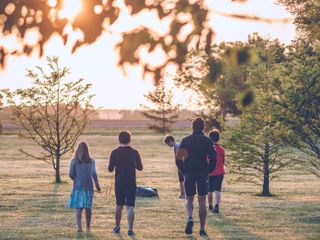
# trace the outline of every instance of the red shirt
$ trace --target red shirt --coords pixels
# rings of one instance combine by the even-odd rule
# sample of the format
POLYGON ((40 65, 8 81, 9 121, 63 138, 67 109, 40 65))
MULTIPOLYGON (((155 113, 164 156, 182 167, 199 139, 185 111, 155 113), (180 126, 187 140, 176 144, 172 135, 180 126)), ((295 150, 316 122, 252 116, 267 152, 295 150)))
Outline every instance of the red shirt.
POLYGON ((218 144, 214 144, 217 155, 216 158, 216 166, 214 170, 214 171, 209 174, 211 176, 217 176, 225 174, 224 168, 225 156, 225 151, 223 147, 222 147, 218 144))

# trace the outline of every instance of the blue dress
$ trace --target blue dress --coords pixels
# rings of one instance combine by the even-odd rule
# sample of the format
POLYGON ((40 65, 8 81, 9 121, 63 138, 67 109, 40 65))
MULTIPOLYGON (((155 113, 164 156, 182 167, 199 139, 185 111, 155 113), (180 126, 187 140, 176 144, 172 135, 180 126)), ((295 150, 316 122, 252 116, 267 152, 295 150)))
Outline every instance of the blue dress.
POLYGON ((75 157, 71 162, 70 167, 69 176, 73 181, 73 186, 67 205, 68 208, 92 208, 93 198, 93 179, 97 187, 99 185, 95 167, 95 163, 94 159, 87 163, 80 163, 75 157))

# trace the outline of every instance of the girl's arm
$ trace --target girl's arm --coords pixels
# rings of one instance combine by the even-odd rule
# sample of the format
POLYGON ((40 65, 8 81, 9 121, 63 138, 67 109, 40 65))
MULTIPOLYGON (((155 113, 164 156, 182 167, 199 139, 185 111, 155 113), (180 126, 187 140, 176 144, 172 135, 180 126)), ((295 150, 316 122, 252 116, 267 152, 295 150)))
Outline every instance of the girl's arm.
POLYGON ((75 174, 76 176, 75 171, 75 163, 74 159, 72 159, 70 165, 69 173, 69 177, 73 180, 75 179, 75 174))
POLYGON ((99 183, 98 178, 96 171, 95 160, 92 159, 92 177, 95 183, 96 188, 98 192, 101 192, 101 188, 99 183))

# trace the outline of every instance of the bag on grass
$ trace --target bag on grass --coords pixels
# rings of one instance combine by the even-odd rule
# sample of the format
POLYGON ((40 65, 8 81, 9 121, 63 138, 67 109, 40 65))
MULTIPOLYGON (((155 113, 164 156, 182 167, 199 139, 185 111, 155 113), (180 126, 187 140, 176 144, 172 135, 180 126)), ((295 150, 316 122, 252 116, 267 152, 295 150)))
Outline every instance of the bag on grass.
POLYGON ((157 197, 159 196, 157 191, 158 190, 153 188, 147 187, 137 187, 136 190, 136 196, 145 197, 157 197))

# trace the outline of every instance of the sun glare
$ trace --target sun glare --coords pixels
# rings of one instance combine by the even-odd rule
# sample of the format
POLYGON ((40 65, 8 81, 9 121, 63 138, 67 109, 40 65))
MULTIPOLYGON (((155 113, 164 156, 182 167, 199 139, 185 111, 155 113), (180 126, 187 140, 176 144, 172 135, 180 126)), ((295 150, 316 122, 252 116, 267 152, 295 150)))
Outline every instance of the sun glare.
POLYGON ((81 2, 81 0, 64 0, 63 2, 63 6, 61 10, 59 12, 59 18, 61 19, 66 18, 70 20, 71 20, 80 12, 82 7, 81 2))

